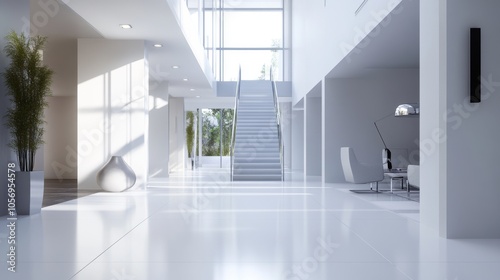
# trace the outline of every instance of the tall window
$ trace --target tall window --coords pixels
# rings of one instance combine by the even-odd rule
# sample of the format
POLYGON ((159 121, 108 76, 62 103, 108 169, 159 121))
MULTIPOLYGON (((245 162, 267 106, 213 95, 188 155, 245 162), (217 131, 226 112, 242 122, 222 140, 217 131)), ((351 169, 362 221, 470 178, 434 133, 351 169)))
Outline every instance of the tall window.
POLYGON ((269 79, 269 67, 273 67, 275 80, 285 80, 285 57, 286 43, 284 36, 284 0, 205 0, 204 13, 204 43, 207 54, 214 68, 217 80, 226 81, 236 81, 238 74, 238 66, 242 66, 242 79, 248 80, 269 79))

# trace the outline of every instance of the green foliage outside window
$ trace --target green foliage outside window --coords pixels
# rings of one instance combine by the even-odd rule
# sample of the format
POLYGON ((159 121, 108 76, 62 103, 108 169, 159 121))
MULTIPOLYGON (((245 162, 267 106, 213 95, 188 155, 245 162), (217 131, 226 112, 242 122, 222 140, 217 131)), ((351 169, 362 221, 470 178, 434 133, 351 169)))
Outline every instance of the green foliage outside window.
POLYGON ((222 142, 223 156, 229 156, 229 152, 231 140, 233 113, 233 109, 209 109, 203 111, 203 131, 202 144, 203 142, 202 150, 203 156, 220 156, 220 132, 219 128, 221 125, 220 117, 222 112, 222 142))

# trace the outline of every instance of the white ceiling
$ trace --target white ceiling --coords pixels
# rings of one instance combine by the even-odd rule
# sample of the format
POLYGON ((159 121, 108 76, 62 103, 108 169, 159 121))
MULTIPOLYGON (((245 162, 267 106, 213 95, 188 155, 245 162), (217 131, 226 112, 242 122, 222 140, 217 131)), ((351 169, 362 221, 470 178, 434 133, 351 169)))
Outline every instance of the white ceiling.
POLYGON ((401 2, 400 6, 401 12, 397 14, 391 14, 389 20, 384 24, 380 24, 359 44, 366 47, 356 48, 337 65, 327 76, 329 78, 348 78, 364 76, 374 71, 385 69, 419 68, 419 1, 411 0, 401 2))
MULTIPOLYGON (((211 83, 201 68, 174 16, 166 0, 143 0, 139 1, 125 0, 78 0, 66 1, 58 0, 59 6, 55 15, 50 17, 47 25, 37 28, 39 34, 56 38, 95 38, 141 40, 146 42, 150 71, 151 82, 162 82, 167 81, 169 85, 169 92, 172 96, 197 98, 196 97, 214 96, 211 87, 211 83), (122 29, 119 24, 130 24, 134 27, 128 30, 122 29), (155 43, 163 44, 163 48, 154 48, 155 43), (173 69, 172 65, 179 65, 180 69, 173 69), (184 81, 185 77, 189 81, 184 81), (67 7, 64 3, 68 3, 67 7)), ((31 10, 32 18, 44 9, 40 6, 41 1, 37 0, 31 0, 31 10)))
MULTIPOLYGON (((51 17, 47 25, 37 28, 40 34, 51 37, 66 38, 99 38, 145 40, 147 45, 147 49, 151 72, 154 80, 161 82, 167 81, 169 85, 169 93, 174 96, 187 98, 186 103, 192 102, 197 104, 206 102, 215 96, 212 90, 211 85, 196 59, 166 0, 80 0, 64 1, 68 3, 69 7, 64 4, 62 0, 57 0, 59 4, 59 9, 55 16, 51 17), (123 23, 131 24, 133 28, 129 30, 124 30, 118 26, 123 23), (164 48, 153 48, 154 43, 161 43, 164 48), (172 69, 172 65, 179 65, 180 69, 172 69), (190 80, 183 81, 184 77, 190 80)), ((378 69, 411 68, 418 68, 419 62, 419 1, 402 1, 403 8, 401 13, 391 16, 391 22, 385 26, 380 26, 380 33, 376 35, 372 33, 367 36, 368 43, 366 47, 352 52, 350 56, 340 62, 326 77, 331 78, 359 77, 378 69)), ((43 9, 39 6, 40 0, 31 0, 31 10, 32 16, 43 9)), ((230 102, 226 100, 221 100, 219 107, 227 107, 230 102)))

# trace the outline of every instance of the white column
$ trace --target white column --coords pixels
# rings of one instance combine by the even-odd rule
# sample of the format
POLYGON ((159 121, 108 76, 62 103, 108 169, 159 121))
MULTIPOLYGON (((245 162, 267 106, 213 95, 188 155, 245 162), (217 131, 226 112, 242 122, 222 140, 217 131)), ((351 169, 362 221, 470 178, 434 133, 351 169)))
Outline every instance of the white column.
POLYGON ((199 159, 198 158, 199 166, 200 167, 202 167, 202 150, 203 146, 202 142, 203 136, 203 117, 202 108, 199 108, 198 111, 198 141, 199 149, 198 153, 199 159))
POLYGON ((322 118, 321 101, 322 103, 321 94, 321 82, 305 97, 305 135, 306 139, 305 158, 306 162, 305 167, 305 172, 306 176, 322 176, 322 165, 321 167, 322 159, 322 118))
POLYGON ((420 77, 420 106, 421 110, 420 121, 420 148, 421 152, 420 159, 420 174, 422 190, 420 194, 421 198, 421 222, 425 225, 439 231, 441 236, 447 236, 446 219, 447 199, 446 201, 447 181, 446 142, 433 141, 435 133, 446 133, 447 125, 442 113, 447 111, 446 97, 447 99, 446 80, 446 33, 446 0, 422 0, 420 4, 420 77))
POLYGON ((304 109, 302 108, 292 109, 292 142, 291 140, 292 147, 291 153, 292 167, 293 172, 304 172, 304 150, 305 146, 304 141, 305 140, 304 133, 304 109))
POLYGON ((169 118, 168 95, 168 83, 165 81, 150 81, 150 101, 149 124, 149 135, 148 139, 149 143, 149 178, 161 179, 161 178, 169 178, 168 168, 169 154, 169 139, 168 122, 169 118))
POLYGON ((182 171, 186 168, 185 162, 186 156, 185 131, 185 121, 184 98, 174 97, 170 96, 169 99, 169 166, 169 172, 176 171, 182 171))
MULTIPOLYGON (((327 154, 326 147, 326 121, 327 123, 326 114, 326 108, 327 110, 326 101, 326 80, 324 77, 321 83, 321 171, 322 183, 326 183, 326 175, 327 171, 326 166, 327 155, 329 156, 331 155, 327 154)), ((326 6, 326 1, 325 4, 326 6)))

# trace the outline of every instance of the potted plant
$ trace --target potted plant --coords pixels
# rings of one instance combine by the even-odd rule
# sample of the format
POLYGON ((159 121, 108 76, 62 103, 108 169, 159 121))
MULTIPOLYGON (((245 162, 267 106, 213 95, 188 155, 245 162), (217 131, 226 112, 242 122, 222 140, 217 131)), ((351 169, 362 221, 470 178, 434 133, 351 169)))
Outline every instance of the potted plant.
POLYGON ((11 105, 6 114, 6 123, 11 135, 10 147, 14 150, 17 156, 19 172, 15 173, 16 197, 16 209, 18 214, 27 215, 40 212, 43 198, 44 176, 44 171, 34 171, 35 154, 38 148, 43 144, 44 125, 44 109, 48 106, 46 97, 51 95, 50 88, 53 71, 46 66, 42 65, 42 51, 47 39, 41 36, 29 37, 13 31, 6 36, 7 44, 4 49, 7 56, 11 61, 3 76, 7 87, 11 105))
POLYGON ((188 158, 190 159, 191 167, 192 171, 194 169, 193 150, 195 133, 194 126, 194 121, 195 115, 194 117, 194 112, 190 111, 186 112, 187 117, 186 136, 187 151, 188 153, 188 158))

